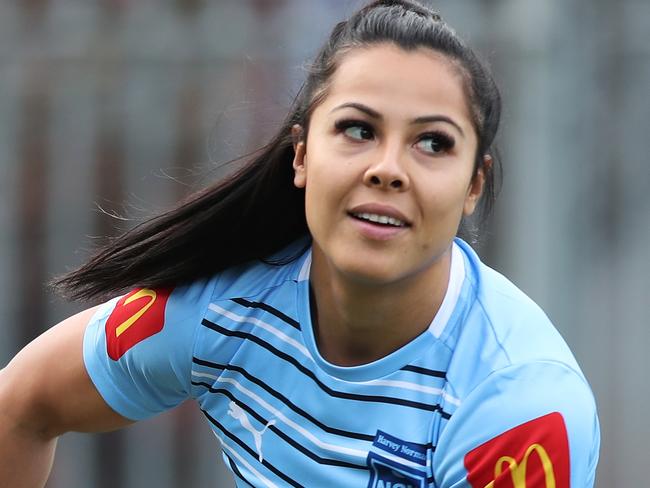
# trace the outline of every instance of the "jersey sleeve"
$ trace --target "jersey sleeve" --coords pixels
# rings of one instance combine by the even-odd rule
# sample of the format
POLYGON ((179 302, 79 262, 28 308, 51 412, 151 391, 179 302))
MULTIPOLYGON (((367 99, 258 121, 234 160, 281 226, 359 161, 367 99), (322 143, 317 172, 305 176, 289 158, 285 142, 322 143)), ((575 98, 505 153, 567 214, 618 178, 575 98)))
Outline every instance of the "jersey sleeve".
POLYGON ((468 395, 449 420, 440 438, 433 457, 433 467, 437 488, 589 488, 593 486, 599 451, 600 438, 596 407, 590 388, 580 374, 562 363, 541 361, 508 367, 491 374, 468 395))
POLYGON ((134 420, 141 420, 176 406, 189 397, 191 390, 191 369, 195 336, 211 297, 211 282, 198 282, 191 285, 174 289, 135 289, 126 295, 114 299, 100 306, 89 323, 85 332, 83 344, 84 364, 93 383, 109 406, 124 417, 134 420))

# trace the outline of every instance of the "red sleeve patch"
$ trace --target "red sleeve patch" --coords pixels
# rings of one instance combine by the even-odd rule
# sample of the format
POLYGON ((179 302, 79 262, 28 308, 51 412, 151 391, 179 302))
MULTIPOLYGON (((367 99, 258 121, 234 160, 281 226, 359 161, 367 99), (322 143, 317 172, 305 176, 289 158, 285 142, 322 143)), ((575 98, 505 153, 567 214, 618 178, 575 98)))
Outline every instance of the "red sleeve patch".
POLYGON ((468 473, 468 480, 473 488, 570 488, 570 466, 568 438, 565 424, 561 413, 555 412, 525 423, 503 433, 472 450, 464 457, 464 463, 468 473))
POLYGON ((161 331, 164 325, 166 304, 172 289, 159 289, 155 290, 142 288, 135 290, 121 298, 108 318, 105 327, 106 335, 107 351, 110 358, 116 361, 133 346, 145 339, 161 331))

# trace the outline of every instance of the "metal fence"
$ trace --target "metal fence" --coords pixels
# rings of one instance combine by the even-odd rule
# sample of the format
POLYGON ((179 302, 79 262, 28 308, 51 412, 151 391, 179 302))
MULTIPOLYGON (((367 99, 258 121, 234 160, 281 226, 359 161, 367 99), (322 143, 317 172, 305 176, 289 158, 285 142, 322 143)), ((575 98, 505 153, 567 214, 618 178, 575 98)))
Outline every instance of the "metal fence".
MULTIPOLYGON (((0 1, 0 288, 0 363, 5 365, 18 349, 51 325, 82 307, 53 297, 44 285, 52 276, 81 263, 94 243, 167 206, 224 171, 219 164, 262 144, 284 114, 302 78, 302 63, 313 53, 333 24, 362 2, 343 0, 160 0, 54 0, 4 1, 0 1)), ((501 141, 506 181, 481 255, 510 277, 547 311, 574 350, 597 396, 602 424, 603 442, 597 487, 644 486, 650 424, 643 407, 648 403, 650 266, 649 167, 646 159, 650 114, 650 4, 645 0, 545 0, 442 0, 437 3, 445 18, 490 60, 502 87, 506 107, 501 141)), ((49 488, 176 486, 233 486, 219 461, 219 446, 202 419, 191 405, 117 433, 94 435, 68 434, 62 438, 49 488)))

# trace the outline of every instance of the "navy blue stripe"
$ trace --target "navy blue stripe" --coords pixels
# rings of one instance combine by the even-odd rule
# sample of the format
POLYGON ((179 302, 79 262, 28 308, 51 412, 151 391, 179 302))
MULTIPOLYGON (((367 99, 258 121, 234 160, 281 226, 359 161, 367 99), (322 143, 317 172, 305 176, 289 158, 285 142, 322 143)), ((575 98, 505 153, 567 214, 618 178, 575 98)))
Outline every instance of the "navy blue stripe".
POLYGON ((230 456, 224 452, 224 454, 228 460, 231 471, 240 479, 249 486, 253 488, 256 488, 252 484, 248 482, 244 476, 242 474, 239 469, 230 456))
MULTIPOLYGON (((312 452, 290 437, 275 425, 271 425, 267 428, 294 448, 313 460, 323 465, 328 465, 347 468, 362 469, 367 469, 366 464, 356 464, 334 459, 323 458, 312 452)), ((202 383, 192 382, 193 385, 198 385, 205 386, 212 393, 223 394, 247 412, 258 421, 261 425, 267 425, 268 421, 249 406, 235 398, 229 390, 218 388, 214 388, 208 384, 202 383)))
MULTIPOLYGON (((238 438, 228 431, 215 419, 207 412, 201 409, 202 412, 210 422, 228 437, 236 443, 256 460, 258 457, 257 453, 244 443, 238 438)), ((304 488, 303 486, 287 476, 272 465, 264 458, 261 463, 272 472, 295 488, 304 488)))
POLYGON ((229 330, 207 320, 203 319, 202 324, 206 327, 227 336, 234 337, 238 337, 255 343, 266 349, 273 354, 295 366, 300 371, 314 381, 324 392, 333 397, 351 400, 378 403, 392 404, 409 407, 431 412, 440 411, 444 414, 439 404, 430 404, 397 398, 375 395, 365 395, 355 394, 334 390, 323 383, 316 377, 314 373, 302 365, 293 357, 283 352, 256 336, 245 332, 229 330))
POLYGON ((267 312, 275 316, 298 330, 302 330, 301 329, 299 322, 292 318, 275 308, 265 303, 261 302, 256 302, 247 300, 243 298, 231 298, 231 301, 248 308, 258 308, 267 312))
POLYGON ((324 431, 331 434, 345 437, 372 442, 375 436, 361 433, 351 432, 325 425, 307 412, 296 405, 283 395, 270 387, 265 383, 252 375, 242 368, 235 366, 225 365, 221 365, 193 357, 193 362, 200 365, 222 370, 226 369, 240 373, 247 379, 261 388, 287 406, 296 413, 311 422, 324 431))
POLYGON ((411 365, 407 365, 403 367, 402 366, 401 370, 414 372, 417 373, 429 376, 446 379, 446 372, 442 371, 433 370, 420 367, 411 365))
POLYGON ((216 363, 200 359, 200 358, 193 357, 192 362, 199 365, 204 366, 211 367, 209 368, 216 369, 224 370, 226 369, 226 365, 220 365, 216 363))

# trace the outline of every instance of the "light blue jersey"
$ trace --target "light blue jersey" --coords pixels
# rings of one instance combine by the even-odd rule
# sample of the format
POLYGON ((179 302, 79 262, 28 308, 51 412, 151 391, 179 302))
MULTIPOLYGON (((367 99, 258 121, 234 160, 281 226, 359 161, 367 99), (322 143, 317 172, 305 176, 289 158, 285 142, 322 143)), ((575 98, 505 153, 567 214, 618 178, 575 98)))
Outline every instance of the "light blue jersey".
POLYGON ((599 448, 599 429, 593 395, 570 350, 541 310, 504 277, 484 265, 468 245, 458 239, 453 246, 450 282, 443 303, 429 329, 402 348, 375 362, 355 367, 340 367, 327 362, 318 352, 311 323, 309 285, 310 251, 283 267, 256 263, 230 269, 210 279, 172 290, 138 290, 103 305, 93 318, 84 338, 84 358, 90 377, 107 403, 123 416, 137 421, 171 408, 189 398, 195 399, 221 443, 224 458, 240 487, 297 487, 422 488, 577 488, 592 487, 599 448))

